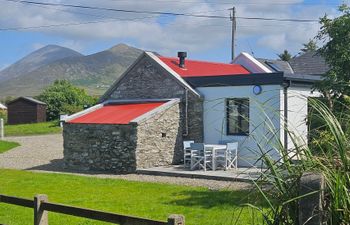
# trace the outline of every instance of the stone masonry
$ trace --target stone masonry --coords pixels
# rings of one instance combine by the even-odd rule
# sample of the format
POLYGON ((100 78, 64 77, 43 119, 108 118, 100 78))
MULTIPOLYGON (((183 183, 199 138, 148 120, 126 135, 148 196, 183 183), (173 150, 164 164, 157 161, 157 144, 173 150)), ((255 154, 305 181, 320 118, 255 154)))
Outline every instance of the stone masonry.
POLYGON ((124 173, 128 172, 132 172, 136 170, 136 164, 135 151, 137 139, 137 129, 136 124, 122 125, 85 124, 73 124, 65 123, 63 128, 64 144, 64 161, 67 168, 79 170, 107 171, 124 173))
POLYGON ((181 131, 182 129, 180 121, 179 107, 178 103, 170 108, 164 111, 145 121, 139 123, 137 127, 137 142, 136 159, 138 168, 147 168, 157 166, 161 166, 170 165, 175 162, 179 162, 183 158, 183 154, 176 150, 182 147, 182 135, 181 131))
MULTIPOLYGON (((178 98, 181 100, 180 107, 180 115, 182 127, 182 131, 184 140, 194 140, 197 142, 203 142, 203 99, 185 88, 167 71, 149 57, 145 55, 117 84, 116 88, 107 96, 103 100, 145 99, 163 99, 178 98), (188 127, 188 134, 186 127, 186 98, 188 101, 188 111, 187 115, 188 127)), ((178 149, 182 152, 182 147, 178 149)))
POLYGON ((170 165, 175 161, 179 161, 181 154, 175 152, 182 143, 182 139, 181 126, 179 112, 180 108, 178 102, 169 108, 162 110, 151 116, 137 122, 132 122, 126 125, 116 124, 73 124, 65 123, 63 132, 64 140, 64 160, 67 168, 81 170, 106 171, 117 173, 128 173, 133 172, 138 168, 145 168, 159 166, 170 165))

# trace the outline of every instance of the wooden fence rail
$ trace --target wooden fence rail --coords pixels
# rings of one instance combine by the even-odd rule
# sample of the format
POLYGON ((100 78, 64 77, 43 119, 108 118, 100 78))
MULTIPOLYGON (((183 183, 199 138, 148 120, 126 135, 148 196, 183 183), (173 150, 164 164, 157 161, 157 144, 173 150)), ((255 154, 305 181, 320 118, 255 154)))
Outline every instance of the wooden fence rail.
POLYGON ((113 223, 123 225, 185 225, 185 221, 184 216, 180 215, 170 215, 167 221, 160 221, 137 217, 133 216, 123 215, 107 212, 83 208, 48 202, 48 198, 47 195, 36 195, 33 200, 4 195, 0 195, 0 203, 5 203, 34 209, 34 225, 48 225, 48 212, 54 212, 69 215, 91 219, 101 221, 113 223))

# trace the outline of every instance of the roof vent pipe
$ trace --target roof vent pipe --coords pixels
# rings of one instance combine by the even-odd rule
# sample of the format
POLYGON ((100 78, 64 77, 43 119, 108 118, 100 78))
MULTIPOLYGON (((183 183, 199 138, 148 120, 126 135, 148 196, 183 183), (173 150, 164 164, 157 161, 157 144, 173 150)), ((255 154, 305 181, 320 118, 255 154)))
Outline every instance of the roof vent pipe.
POLYGON ((187 56, 187 52, 178 52, 179 62, 179 67, 181 68, 185 68, 185 59, 187 56))

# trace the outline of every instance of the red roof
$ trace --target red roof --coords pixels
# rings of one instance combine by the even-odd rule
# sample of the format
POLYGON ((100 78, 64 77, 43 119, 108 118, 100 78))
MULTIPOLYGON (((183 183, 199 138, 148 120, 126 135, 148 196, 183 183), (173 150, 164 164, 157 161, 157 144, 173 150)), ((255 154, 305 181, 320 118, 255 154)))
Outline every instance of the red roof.
POLYGON ((129 122, 138 117, 158 107, 165 102, 158 102, 156 103, 139 103, 133 104, 111 105, 106 105, 101 108, 79 117, 72 120, 67 123, 82 124, 129 124, 129 122))
POLYGON ((215 76, 238 75, 243 75, 250 74, 250 72, 242 66, 238 64, 228 64, 222 63, 210 62, 191 60, 186 59, 185 64, 185 68, 181 68, 178 66, 179 62, 179 58, 174 58, 159 56, 158 58, 162 61, 173 70, 182 77, 192 77, 211 76, 215 76))

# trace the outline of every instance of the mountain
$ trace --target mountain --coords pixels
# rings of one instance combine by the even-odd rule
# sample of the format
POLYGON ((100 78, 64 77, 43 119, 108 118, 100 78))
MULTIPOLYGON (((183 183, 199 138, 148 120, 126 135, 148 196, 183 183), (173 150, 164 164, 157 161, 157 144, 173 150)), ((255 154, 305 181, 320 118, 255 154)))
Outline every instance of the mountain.
POLYGON ((0 81, 2 82, 6 80, 17 78, 22 76, 37 69, 42 66, 48 64, 57 60, 65 58, 83 56, 83 55, 73 50, 63 47, 55 45, 48 45, 38 50, 33 52, 0 72, 0 81))
MULTIPOLYGON (((75 56, 70 56, 50 61, 49 63, 45 63, 38 67, 25 73, 20 76, 13 77, 4 82, 0 82, 0 96, 20 96, 24 95, 29 96, 34 96, 40 94, 42 90, 53 82, 58 79, 65 79, 69 80, 76 85, 85 88, 89 93, 98 95, 103 93, 125 70, 130 65, 131 65, 142 52, 142 50, 123 44, 119 44, 109 49, 90 55, 84 56, 80 54, 75 56)), ((2 71, 1 74, 2 74, 7 71, 2 71)))

